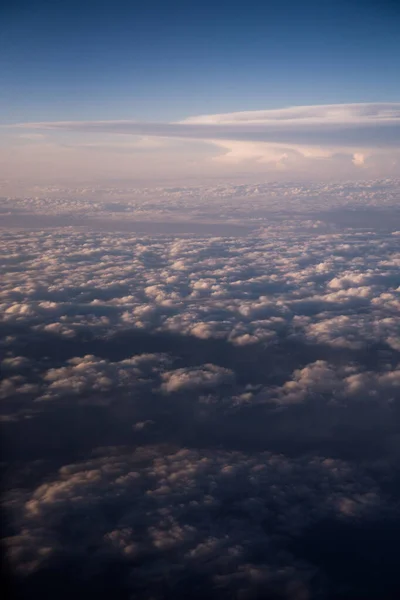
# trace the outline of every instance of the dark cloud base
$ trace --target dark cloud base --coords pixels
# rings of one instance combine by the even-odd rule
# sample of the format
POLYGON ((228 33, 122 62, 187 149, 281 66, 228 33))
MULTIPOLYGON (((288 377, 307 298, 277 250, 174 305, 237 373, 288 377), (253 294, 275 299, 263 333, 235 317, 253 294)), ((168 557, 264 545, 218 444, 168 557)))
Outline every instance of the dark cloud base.
MULTIPOLYGON (((335 581, 334 587, 325 597, 329 600, 397 600, 400 595, 400 579, 398 573, 398 541, 400 530, 399 521, 391 521, 356 524, 345 524, 327 520, 320 523, 292 542, 292 550, 294 554, 315 564, 320 570, 314 581, 315 597, 319 596, 318 590, 323 587, 327 580, 335 581), (358 583, 358 591, 354 591, 354 581, 358 583)), ((27 578, 22 582, 11 575, 7 564, 3 573, 7 598, 25 598, 35 596, 49 598, 56 596, 66 600, 72 596, 81 599, 89 597, 122 599, 135 597, 147 598, 153 595, 170 600, 189 597, 200 600, 206 597, 214 599, 236 597, 235 591, 213 590, 212 581, 203 573, 189 570, 180 581, 174 581, 166 574, 164 579, 152 585, 136 585, 131 573, 141 565, 134 561, 112 561, 108 559, 92 565, 86 557, 73 558, 66 556, 54 564, 27 578)), ((307 593, 299 582, 283 590, 275 589, 253 589, 250 597, 259 600, 282 600, 286 598, 305 598, 307 593)), ((262 547, 259 551, 262 557, 262 547)))
MULTIPOLYGON (((330 405, 324 394, 282 410, 269 402, 236 408, 227 402, 236 388, 250 384, 281 386, 294 370, 321 358, 337 365, 355 361, 367 368, 397 362, 400 354, 382 344, 374 348, 342 351, 328 346, 301 343, 283 339, 272 347, 259 344, 248 348, 236 347, 223 340, 200 340, 194 337, 124 331, 104 340, 89 334, 70 340, 51 334, 35 334, 13 327, 6 334, 16 336, 15 351, 35 362, 37 370, 46 370, 49 355, 53 366, 61 365, 77 354, 96 354, 104 360, 121 361, 135 354, 161 352, 173 355, 172 369, 202 365, 206 360, 236 372, 236 384, 218 387, 216 404, 199 404, 199 390, 177 391, 168 397, 156 389, 114 392, 111 403, 102 404, 98 401, 108 393, 80 397, 74 402, 61 399, 36 404, 28 419, 21 416, 31 403, 26 399, 20 406, 21 418, 3 422, 2 447, 4 493, 20 488, 33 492, 39 486, 55 479, 62 465, 86 461, 99 447, 107 458, 107 446, 128 454, 149 444, 162 444, 166 454, 181 448, 192 449, 201 456, 239 452, 257 462, 265 451, 296 462, 302 456, 305 481, 311 495, 317 494, 318 476, 309 483, 307 471, 315 456, 328 456, 335 460, 348 461, 366 473, 390 507, 379 517, 379 506, 371 516, 317 515, 309 527, 277 533, 275 519, 286 517, 293 509, 309 511, 308 507, 297 509, 302 496, 271 508, 257 526, 257 535, 247 541, 246 557, 255 566, 264 564, 266 548, 269 557, 272 534, 276 553, 289 553, 290 562, 306 562, 312 574, 303 568, 275 580, 261 579, 243 587, 241 596, 239 584, 217 586, 214 581, 220 567, 215 565, 216 558, 193 565, 178 550, 162 552, 165 566, 152 573, 153 563, 161 560, 157 551, 137 557, 115 556, 102 550, 99 540, 81 545, 93 509, 103 531, 114 527, 120 517, 118 501, 101 499, 81 510, 63 508, 56 518, 54 534, 62 546, 37 569, 19 576, 5 563, 5 578, 9 580, 10 598, 46 597, 153 598, 263 598, 272 600, 305 598, 393 600, 398 597, 400 582, 397 575, 397 542, 399 522, 393 513, 400 490, 400 477, 393 452, 400 434, 400 401, 384 410, 381 400, 330 405), (152 421, 149 430, 132 431, 132 422, 152 421), (180 566, 177 574, 174 561, 180 566)), ((251 512, 241 506, 240 481, 231 498, 225 500, 201 518, 201 537, 207 537, 207 529, 226 520, 228 536, 232 529, 239 540, 248 538, 246 530, 253 527, 251 512)), ((3 521, 6 538, 18 534, 9 506, 3 521)), ((265 507, 272 501, 266 485, 258 497, 265 507)), ((200 526, 196 514, 189 512, 183 520, 188 525, 200 526)), ((207 488, 197 487, 196 496, 200 498, 207 492, 207 488)), ((127 495, 121 513, 126 513, 127 495)))

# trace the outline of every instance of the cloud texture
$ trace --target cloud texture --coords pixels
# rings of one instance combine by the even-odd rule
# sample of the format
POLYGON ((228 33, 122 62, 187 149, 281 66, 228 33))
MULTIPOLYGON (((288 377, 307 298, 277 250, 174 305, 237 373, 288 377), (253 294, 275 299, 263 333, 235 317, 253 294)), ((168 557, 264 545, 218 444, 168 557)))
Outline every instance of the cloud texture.
POLYGON ((15 594, 22 599, 38 596, 158 599, 221 598, 288 600, 346 600, 356 598, 391 600, 399 595, 397 553, 399 524, 398 489, 400 371, 399 182, 393 178, 351 183, 317 184, 249 184, 135 189, 119 187, 38 187, 28 196, 2 198, 1 262, 1 401, 4 550, 15 594))

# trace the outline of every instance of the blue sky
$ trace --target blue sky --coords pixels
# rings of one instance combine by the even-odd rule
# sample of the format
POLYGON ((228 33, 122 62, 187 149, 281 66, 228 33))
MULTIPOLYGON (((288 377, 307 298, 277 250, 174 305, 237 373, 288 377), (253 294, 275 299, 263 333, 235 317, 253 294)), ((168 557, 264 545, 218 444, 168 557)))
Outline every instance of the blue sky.
POLYGON ((170 0, 136 1, 66 0, 11 0, 2 10, 0 69, 2 74, 1 113, 3 122, 78 119, 125 119, 171 120, 201 113, 228 112, 310 104, 395 101, 399 99, 400 83, 400 9, 395 1, 371 2, 367 0, 295 0, 230 2, 221 0, 199 2, 170 0))
POLYGON ((24 177, 41 180, 110 178, 145 176, 152 179, 221 177, 227 179, 240 172, 251 178, 343 177, 350 178, 397 175, 400 164, 400 9, 397 0, 303 0, 226 1, 156 0, 143 2, 120 0, 11 0, 2 7, 0 53, 0 123, 3 135, 0 144, 0 177, 24 177), (60 126, 56 121, 79 122, 60 126), (184 121, 183 127, 172 124, 184 121))

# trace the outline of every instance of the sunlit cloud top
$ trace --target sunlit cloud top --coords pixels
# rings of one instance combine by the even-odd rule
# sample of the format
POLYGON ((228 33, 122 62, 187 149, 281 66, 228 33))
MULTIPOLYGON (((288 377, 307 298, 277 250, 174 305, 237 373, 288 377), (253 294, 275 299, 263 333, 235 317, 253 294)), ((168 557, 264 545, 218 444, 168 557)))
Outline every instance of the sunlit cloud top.
POLYGON ((379 122, 399 122, 400 116, 400 103, 355 103, 353 104, 339 104, 308 106, 298 106, 276 109, 237 112, 221 114, 196 116, 185 119, 181 123, 202 124, 237 124, 241 123, 250 124, 274 124, 278 123, 290 125, 298 123, 309 124, 324 124, 328 123, 337 124, 369 124, 379 122))

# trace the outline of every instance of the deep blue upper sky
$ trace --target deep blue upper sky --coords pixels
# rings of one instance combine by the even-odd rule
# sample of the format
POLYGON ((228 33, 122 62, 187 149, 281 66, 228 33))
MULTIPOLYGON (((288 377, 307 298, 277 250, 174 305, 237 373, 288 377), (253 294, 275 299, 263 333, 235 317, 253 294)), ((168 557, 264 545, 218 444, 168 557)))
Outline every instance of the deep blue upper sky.
POLYGON ((1 10, 0 70, 1 74, 0 117, 3 122, 80 119, 116 119, 173 120, 195 114, 258 109, 293 105, 354 102, 395 101, 400 99, 400 7, 395 0, 335 0, 209 1, 155 0, 146 2, 119 0, 8 0, 1 10))

